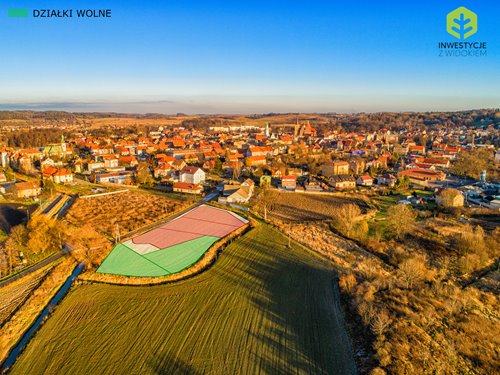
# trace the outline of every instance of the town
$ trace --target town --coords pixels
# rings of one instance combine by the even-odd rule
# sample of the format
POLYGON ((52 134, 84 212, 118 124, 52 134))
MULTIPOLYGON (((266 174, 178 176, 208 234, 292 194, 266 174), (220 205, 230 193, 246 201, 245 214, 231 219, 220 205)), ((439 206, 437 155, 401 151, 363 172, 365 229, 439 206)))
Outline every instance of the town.
MULTIPOLYGON (((37 124, 24 129, 17 127, 4 127, 5 136, 1 153, 1 166, 5 171, 0 177, 2 184, 0 188, 5 197, 19 199, 36 199, 48 184, 73 186, 86 182, 104 185, 138 186, 167 191, 199 195, 211 194, 222 203, 246 204, 253 195, 254 186, 267 186, 283 191, 301 193, 324 193, 342 191, 385 194, 410 188, 436 193, 445 188, 453 188, 460 192, 465 204, 500 209, 499 187, 498 112, 492 111, 434 114, 389 114, 385 124, 381 115, 313 115, 263 116, 258 122, 254 119, 226 121, 226 125, 217 124, 217 118, 206 118, 182 119, 171 125, 145 127, 141 133, 135 133, 128 127, 116 127, 112 122, 95 131, 74 125, 53 125, 55 132, 51 143, 37 144, 35 137, 28 148, 16 139, 22 131, 36 132, 37 124), (19 173, 16 182, 7 179, 10 171, 19 173), (32 177, 27 181, 22 181, 23 175, 32 177)), ((456 204, 463 205, 461 198, 456 204)))

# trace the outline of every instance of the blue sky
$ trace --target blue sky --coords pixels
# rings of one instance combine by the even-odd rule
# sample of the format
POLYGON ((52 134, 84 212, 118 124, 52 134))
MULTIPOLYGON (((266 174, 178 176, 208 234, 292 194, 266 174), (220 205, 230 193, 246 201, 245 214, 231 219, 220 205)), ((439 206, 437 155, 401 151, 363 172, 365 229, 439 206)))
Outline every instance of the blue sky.
POLYGON ((500 106, 500 34, 498 30, 499 0, 348 1, 282 0, 171 1, 43 0, 34 1, 2 0, 0 4, 0 32, 2 43, 0 62, 0 109, 24 108, 87 111, 218 113, 403 111, 408 110, 454 110, 500 106), (488 57, 439 57, 437 43, 457 40, 445 31, 446 14, 459 6, 465 6, 477 13, 479 18, 479 32, 466 41, 487 41, 488 57), (16 19, 6 17, 9 7, 47 9, 110 8, 112 19, 16 19))

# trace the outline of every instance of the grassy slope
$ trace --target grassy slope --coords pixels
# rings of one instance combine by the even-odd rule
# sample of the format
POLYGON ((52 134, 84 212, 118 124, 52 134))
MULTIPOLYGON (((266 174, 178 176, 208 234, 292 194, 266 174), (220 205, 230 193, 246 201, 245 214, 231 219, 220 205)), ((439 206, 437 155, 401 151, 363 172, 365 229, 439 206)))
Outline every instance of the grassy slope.
POLYGON ((92 284, 80 286, 71 292, 36 336, 13 368, 12 374, 64 373, 68 374, 87 373, 246 374, 347 374, 356 372, 333 281, 334 273, 325 262, 295 246, 291 249, 286 248, 287 239, 267 226, 260 225, 227 248, 214 266, 203 274, 180 283, 150 287, 130 287, 92 284))

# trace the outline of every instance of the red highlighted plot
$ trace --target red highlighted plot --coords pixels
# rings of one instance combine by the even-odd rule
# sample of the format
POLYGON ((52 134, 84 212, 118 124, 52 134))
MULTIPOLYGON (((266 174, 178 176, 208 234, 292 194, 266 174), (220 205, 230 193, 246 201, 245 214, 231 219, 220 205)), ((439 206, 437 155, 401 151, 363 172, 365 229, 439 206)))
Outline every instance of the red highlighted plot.
POLYGON ((241 227, 242 223, 242 218, 237 215, 225 210, 218 209, 208 206, 203 205, 191 211, 190 211, 178 219, 184 218, 188 218, 201 220, 220 224, 233 225, 231 226, 241 227))
POLYGON ((160 249, 172 246, 184 242, 198 238, 200 235, 195 233, 179 232, 163 230, 158 228, 144 234, 138 237, 132 239, 133 244, 150 244, 160 249))
POLYGON ((172 246, 204 236, 209 236, 222 238, 230 233, 246 224, 248 222, 237 215, 224 210, 208 206, 203 205, 194 209, 166 224, 158 228, 132 239, 133 244, 150 244, 160 249, 172 246))

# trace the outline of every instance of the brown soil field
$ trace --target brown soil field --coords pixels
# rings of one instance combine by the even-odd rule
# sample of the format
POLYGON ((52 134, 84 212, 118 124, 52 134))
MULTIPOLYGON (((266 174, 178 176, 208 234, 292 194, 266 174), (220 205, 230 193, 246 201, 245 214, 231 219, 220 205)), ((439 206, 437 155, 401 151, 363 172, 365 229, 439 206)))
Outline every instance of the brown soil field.
POLYGON ((132 192, 126 193, 118 194, 81 199, 78 199, 71 207, 66 217, 67 221, 71 224, 80 227, 90 223, 94 229, 103 234, 108 236, 113 237, 115 233, 115 227, 118 223, 121 237, 129 232, 164 219, 181 210, 189 205, 188 201, 184 202, 156 195, 132 192))
POLYGON ((352 203, 358 204, 363 213, 367 213, 368 208, 365 202, 361 199, 338 195, 322 195, 295 193, 278 193, 272 212, 270 214, 271 219, 286 221, 311 221, 328 220, 333 218, 337 209, 342 205, 352 203))

